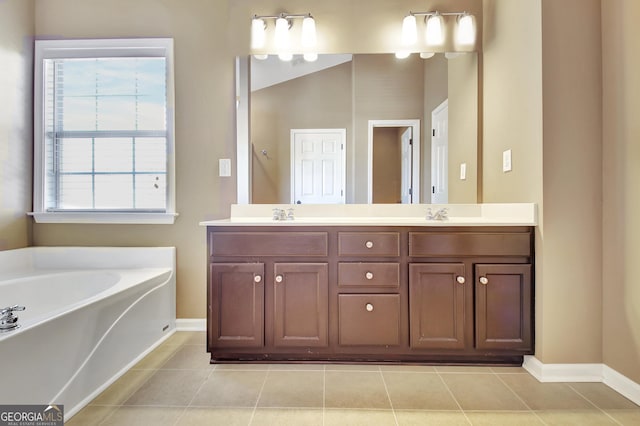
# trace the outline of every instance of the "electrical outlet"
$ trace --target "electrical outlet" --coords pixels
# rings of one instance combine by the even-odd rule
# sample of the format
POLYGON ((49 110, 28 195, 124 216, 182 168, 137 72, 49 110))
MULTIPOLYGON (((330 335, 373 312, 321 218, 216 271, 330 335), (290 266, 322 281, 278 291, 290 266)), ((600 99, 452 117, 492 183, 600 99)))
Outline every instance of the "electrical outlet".
POLYGON ((231 175, 231 160, 229 159, 219 159, 219 176, 222 177, 230 177, 231 175))
POLYGON ((460 180, 466 180, 466 163, 461 163, 460 166, 460 180))
POLYGON ((503 152, 503 156, 502 167, 503 172, 508 172, 512 170, 512 153, 510 149, 503 152))

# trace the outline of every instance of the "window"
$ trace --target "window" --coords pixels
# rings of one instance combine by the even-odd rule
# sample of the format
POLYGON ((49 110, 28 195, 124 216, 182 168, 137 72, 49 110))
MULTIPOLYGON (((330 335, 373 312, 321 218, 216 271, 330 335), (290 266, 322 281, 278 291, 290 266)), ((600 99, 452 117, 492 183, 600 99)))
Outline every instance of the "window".
POLYGON ((173 115, 172 39, 120 39, 116 40, 48 40, 36 41, 34 105, 34 217, 40 222, 126 223, 173 223, 175 216, 174 204, 173 115))

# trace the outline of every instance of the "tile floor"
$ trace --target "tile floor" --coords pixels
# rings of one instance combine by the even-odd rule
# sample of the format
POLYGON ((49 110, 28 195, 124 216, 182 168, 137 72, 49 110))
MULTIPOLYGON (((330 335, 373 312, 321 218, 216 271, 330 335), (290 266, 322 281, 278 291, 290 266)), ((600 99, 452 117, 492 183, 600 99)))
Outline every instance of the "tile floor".
POLYGON ((540 383, 521 368, 507 367, 446 367, 371 365, 237 364, 210 365, 208 355, 205 351, 205 335, 199 332, 177 332, 72 418, 67 425, 225 425, 321 425, 492 425, 640 425, 640 408, 602 383, 540 383))

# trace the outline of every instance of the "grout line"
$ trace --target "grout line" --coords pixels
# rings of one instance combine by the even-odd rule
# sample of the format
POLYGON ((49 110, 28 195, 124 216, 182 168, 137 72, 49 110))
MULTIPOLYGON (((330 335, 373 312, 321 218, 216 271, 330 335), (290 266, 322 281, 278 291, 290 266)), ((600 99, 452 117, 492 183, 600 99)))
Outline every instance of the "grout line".
POLYGON ((253 409, 248 425, 251 425, 253 421, 260 399, 266 383, 267 379, 269 375, 269 369, 267 369, 264 379, 253 409))
POLYGON ((517 399, 521 401, 528 410, 533 413, 535 417, 539 419, 544 425, 545 425, 549 424, 543 420, 535 410, 533 410, 519 394, 500 377, 500 374, 496 373, 495 374, 499 381, 503 383, 516 397, 517 399))
POLYGON ((465 411, 461 406, 459 402, 447 384, 444 380, 440 372, 436 369, 436 373, 451 396, 469 424, 472 425, 472 423, 465 411))
POLYGON ((395 411, 388 389, 382 370, 379 366, 379 373, 381 377, 389 402, 393 415, 396 426, 399 426, 398 420, 395 411))
POLYGON ((572 386, 571 383, 566 383, 568 387, 578 394, 578 395, 584 399, 607 416, 609 418, 619 425, 623 424, 619 422, 613 417, 603 409, 593 402, 579 391, 572 386))

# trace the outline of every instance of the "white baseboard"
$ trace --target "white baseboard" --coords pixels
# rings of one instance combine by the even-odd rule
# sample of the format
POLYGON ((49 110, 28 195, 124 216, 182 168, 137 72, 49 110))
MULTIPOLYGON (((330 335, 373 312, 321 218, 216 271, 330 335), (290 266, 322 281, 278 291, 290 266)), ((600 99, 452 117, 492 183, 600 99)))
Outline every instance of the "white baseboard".
POLYGON ((206 331, 206 319, 202 318, 196 318, 188 319, 183 318, 181 319, 176 319, 176 331, 206 331))
POLYGON ((617 392, 639 405, 640 405, 640 384, 637 383, 604 364, 544 364, 533 356, 525 356, 523 366, 531 375, 541 382, 602 382, 617 392))

